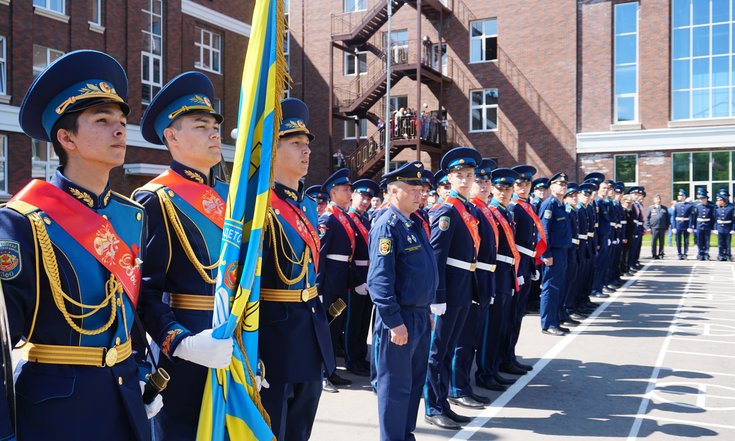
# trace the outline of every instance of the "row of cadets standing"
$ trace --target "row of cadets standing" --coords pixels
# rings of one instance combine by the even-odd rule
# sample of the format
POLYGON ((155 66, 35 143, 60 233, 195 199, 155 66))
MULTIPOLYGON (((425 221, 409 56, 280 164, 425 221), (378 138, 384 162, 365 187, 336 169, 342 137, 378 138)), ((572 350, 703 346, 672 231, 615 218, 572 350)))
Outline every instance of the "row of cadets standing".
POLYGON ((707 190, 704 188, 699 188, 697 191, 698 202, 694 204, 692 216, 695 233, 695 240, 698 250, 697 260, 709 260, 710 236, 715 224, 715 205, 709 199, 707 190))
POLYGON ((595 179, 598 183, 598 195, 595 201, 596 212, 597 216, 596 227, 596 239, 598 251, 595 262, 595 269, 594 280, 592 288, 592 295, 599 298, 606 298, 610 296, 602 292, 605 285, 607 275, 610 262, 610 250, 612 226, 611 225, 612 210, 609 200, 609 196, 612 190, 609 180, 605 180, 604 175, 598 172, 594 172, 585 176, 585 180, 590 179, 595 179))
POLYGON ((644 186, 633 186, 626 192, 634 197, 633 207, 634 217, 634 240, 630 251, 629 266, 635 270, 642 268, 642 266, 639 261, 642 247, 642 241, 645 230, 644 212, 642 203, 646 195, 644 186))
POLYGON ((731 235, 735 234, 733 227, 733 223, 735 207, 729 200, 730 195, 725 188, 721 188, 718 192, 716 198, 715 219, 718 238, 718 261, 731 261, 731 235))
POLYGON ((560 324, 573 325, 578 325, 580 322, 571 317, 576 299, 576 295, 578 286, 578 278, 582 265, 583 259, 581 255, 585 250, 585 243, 580 241, 579 237, 582 230, 583 216, 577 209, 577 204, 578 184, 574 182, 568 182, 563 200, 568 222, 571 228, 571 241, 572 243, 567 252, 567 267, 564 287, 559 304, 560 306, 560 313, 559 320, 560 324))
MULTIPOLYGON (((547 196, 549 187, 548 178, 544 177, 540 177, 533 180, 531 186, 533 193, 530 203, 538 218, 540 205, 547 196)), ((526 312, 534 312, 538 313, 540 305, 541 282, 542 284, 541 276, 537 279, 531 281, 531 287, 527 304, 526 312)), ((537 252, 536 262, 538 271, 541 273, 543 272, 543 264, 537 252)))
POLYGON ((579 221, 579 227, 577 235, 579 250, 579 262, 575 285, 574 297, 570 307, 568 303, 566 312, 568 319, 578 321, 582 319, 597 306, 589 300, 594 272, 594 261, 597 249, 595 238, 595 218, 594 195, 598 187, 594 181, 585 181, 577 187, 577 213, 579 221))
POLYGON ((435 253, 438 271, 438 286, 431 310, 434 315, 434 329, 432 333, 428 367, 424 396, 426 421, 439 427, 457 429, 461 423, 470 422, 470 418, 456 414, 449 406, 448 397, 453 355, 473 300, 478 301, 479 295, 475 273, 480 241, 478 222, 470 212, 472 207, 468 199, 475 176, 475 168, 482 162, 478 150, 466 147, 459 147, 446 152, 441 161, 441 168, 446 171, 452 188, 444 203, 433 211, 431 221, 431 243, 435 253))

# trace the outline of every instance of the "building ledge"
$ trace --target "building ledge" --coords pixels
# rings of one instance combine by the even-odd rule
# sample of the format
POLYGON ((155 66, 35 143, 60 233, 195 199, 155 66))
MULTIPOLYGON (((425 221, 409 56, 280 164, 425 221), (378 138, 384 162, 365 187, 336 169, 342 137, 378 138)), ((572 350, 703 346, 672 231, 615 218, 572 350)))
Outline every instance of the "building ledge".
MULTIPOLYGON (((11 1, 12 0, 0 0, 0 5, 10 5, 11 1)), ((0 197, 2 196, 1 194, 0 197)))
POLYGON ((251 33, 251 25, 197 3, 192 0, 182 0, 181 5, 181 9, 182 13, 193 17, 198 20, 209 23, 220 28, 249 38, 251 33))
POLYGON ((610 130, 613 131, 618 131, 637 130, 641 130, 643 126, 639 123, 617 123, 615 124, 611 124, 610 126, 610 130))
POLYGON ((68 24, 70 17, 67 15, 63 14, 40 7, 36 6, 34 8, 34 14, 48 18, 68 24))
POLYGON ((125 175, 152 176, 156 176, 160 174, 164 171, 170 167, 164 164, 138 163, 125 163, 123 167, 125 175))
POLYGON ((731 125, 735 125, 735 118, 713 118, 709 119, 694 120, 672 121, 668 121, 668 127, 672 128, 693 127, 705 127, 716 126, 731 125))
POLYGON ((3 104, 8 104, 11 102, 12 96, 0 94, 0 103, 3 104))
POLYGON ((95 32, 100 34, 104 34, 106 28, 97 23, 89 21, 88 23, 90 31, 95 32))
POLYGON ((708 148, 730 148, 735 147, 735 125, 721 125, 715 126, 668 128, 654 129, 577 133, 577 154, 616 153, 622 154, 630 152, 686 150, 708 148))

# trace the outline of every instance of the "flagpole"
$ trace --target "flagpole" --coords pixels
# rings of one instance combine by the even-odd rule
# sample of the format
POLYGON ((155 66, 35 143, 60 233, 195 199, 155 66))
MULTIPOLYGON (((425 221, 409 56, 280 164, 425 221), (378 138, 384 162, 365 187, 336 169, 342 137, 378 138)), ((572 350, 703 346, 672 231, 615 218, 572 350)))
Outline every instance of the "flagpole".
POLYGON ((385 151, 385 155, 384 174, 389 173, 390 161, 391 120, 390 107, 391 76, 392 48, 392 29, 391 25, 392 21, 392 6, 393 0, 387 0, 388 11, 386 44, 387 48, 386 53, 387 58, 386 63, 386 89, 385 122, 385 141, 384 145, 385 151))

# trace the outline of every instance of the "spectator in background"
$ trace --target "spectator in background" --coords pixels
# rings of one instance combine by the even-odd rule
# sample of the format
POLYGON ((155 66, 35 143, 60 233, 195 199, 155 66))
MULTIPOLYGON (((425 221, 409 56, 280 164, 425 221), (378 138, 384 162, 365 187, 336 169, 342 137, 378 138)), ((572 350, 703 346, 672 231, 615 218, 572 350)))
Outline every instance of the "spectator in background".
POLYGON ((653 260, 663 258, 664 246, 664 235, 670 224, 669 212, 667 208, 661 205, 661 196, 657 193, 654 197, 654 203, 648 210, 646 218, 646 229, 650 230, 652 235, 651 250, 653 260))

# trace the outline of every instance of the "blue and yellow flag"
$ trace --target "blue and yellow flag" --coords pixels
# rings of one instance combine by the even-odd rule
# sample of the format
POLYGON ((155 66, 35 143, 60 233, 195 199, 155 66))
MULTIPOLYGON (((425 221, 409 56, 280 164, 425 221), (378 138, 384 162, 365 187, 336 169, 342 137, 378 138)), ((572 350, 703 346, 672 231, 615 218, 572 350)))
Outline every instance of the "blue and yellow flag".
POLYGON ((213 319, 214 337, 224 339, 232 336, 236 341, 231 365, 226 369, 210 369, 205 387, 196 441, 245 440, 263 441, 275 439, 269 426, 268 417, 261 404, 255 381, 258 353, 259 296, 263 230, 272 179, 272 167, 278 128, 281 120, 280 101, 287 76, 283 47, 283 37, 286 27, 282 0, 256 0, 251 33, 243 71, 238 122, 238 134, 222 239, 215 295, 215 309, 213 319))

